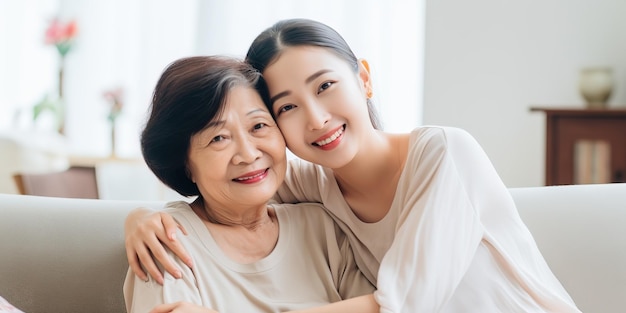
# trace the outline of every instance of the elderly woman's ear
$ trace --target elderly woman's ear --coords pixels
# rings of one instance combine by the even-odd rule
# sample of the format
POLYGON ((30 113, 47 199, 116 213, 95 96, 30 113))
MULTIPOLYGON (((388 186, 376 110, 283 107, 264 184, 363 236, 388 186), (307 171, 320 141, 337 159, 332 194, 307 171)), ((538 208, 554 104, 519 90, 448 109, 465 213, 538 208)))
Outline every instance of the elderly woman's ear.
POLYGON ((191 170, 190 172, 189 168, 187 164, 185 167, 185 173, 188 178, 195 184, 196 184, 196 182, 192 175, 191 170))

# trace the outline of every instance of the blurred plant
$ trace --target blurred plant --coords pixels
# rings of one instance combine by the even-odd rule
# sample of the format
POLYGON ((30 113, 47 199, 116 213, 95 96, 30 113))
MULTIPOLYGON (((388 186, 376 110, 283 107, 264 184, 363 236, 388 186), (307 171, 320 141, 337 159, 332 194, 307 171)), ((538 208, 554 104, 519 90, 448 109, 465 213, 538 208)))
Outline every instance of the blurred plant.
POLYGON ((110 122, 114 123, 117 118, 121 113, 124 106, 123 100, 124 92, 123 88, 119 87, 112 89, 108 90, 103 93, 103 97, 106 99, 109 104, 109 112, 107 117, 110 122))
POLYGON ((55 46, 60 58, 58 74, 58 98, 54 98, 49 95, 47 95, 33 107, 33 117, 35 121, 44 110, 51 110, 54 114, 57 120, 57 129, 60 134, 64 134, 65 130, 65 112, 63 99, 64 93, 64 76, 65 60, 66 56, 71 49, 78 32, 77 22, 74 19, 67 22, 62 22, 59 18, 54 18, 48 26, 45 32, 45 44, 55 46))
POLYGON ((33 120, 37 120, 41 114, 45 111, 51 111, 54 115, 54 116, 57 123, 56 127, 62 135, 61 125, 59 124, 62 123, 64 113, 62 103, 58 98, 54 98, 47 94, 38 102, 37 102, 33 108, 33 120))
POLYGON ((115 150, 116 128, 116 120, 121 114, 124 107, 123 97, 124 95, 124 91, 122 87, 118 87, 113 89, 107 90, 102 95, 109 104, 109 110, 107 118, 111 125, 111 156, 114 157, 116 156, 115 150))

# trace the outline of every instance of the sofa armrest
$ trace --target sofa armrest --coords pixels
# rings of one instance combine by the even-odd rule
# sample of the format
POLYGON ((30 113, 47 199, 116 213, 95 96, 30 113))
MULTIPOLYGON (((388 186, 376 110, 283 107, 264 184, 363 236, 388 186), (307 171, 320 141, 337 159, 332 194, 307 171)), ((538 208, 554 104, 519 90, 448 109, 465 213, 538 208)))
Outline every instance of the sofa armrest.
POLYGON ((547 187, 515 188, 510 189, 519 213, 531 232, 551 269, 583 312, 623 312, 626 307, 626 183, 613 184, 553 186, 547 187))

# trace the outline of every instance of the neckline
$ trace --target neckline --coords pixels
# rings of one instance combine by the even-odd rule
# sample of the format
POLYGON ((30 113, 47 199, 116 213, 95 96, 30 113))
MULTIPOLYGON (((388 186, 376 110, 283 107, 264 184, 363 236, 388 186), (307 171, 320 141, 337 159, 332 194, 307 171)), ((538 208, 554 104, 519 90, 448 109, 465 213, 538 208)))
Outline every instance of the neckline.
POLYGON ((245 264, 236 262, 226 255, 217 243, 209 230, 200 217, 195 214, 190 208, 187 213, 192 215, 189 219, 192 226, 198 234, 198 239, 205 247, 210 255, 220 264, 235 272, 244 273, 256 273, 266 271, 276 266, 288 249, 289 241, 290 226, 287 220, 286 212, 279 206, 268 204, 268 206, 272 207, 276 213, 279 230, 278 239, 274 249, 265 257, 257 261, 245 264))
MULTIPOLYGON (((407 168, 409 164, 412 153, 412 148, 414 145, 415 137, 415 131, 411 131, 409 138, 409 145, 406 159, 395 189, 393 199, 386 215, 376 222, 364 222, 356 215, 342 194, 336 178, 332 169, 324 167, 322 167, 327 176, 331 178, 332 183, 331 190, 338 195, 334 196, 340 201, 342 206, 348 208, 346 214, 353 224, 361 225, 367 227, 373 227, 388 223, 388 220, 392 218, 391 216, 398 201, 398 187, 406 178, 407 172, 407 168)), ((331 198, 335 195, 329 194, 328 197, 331 198)))

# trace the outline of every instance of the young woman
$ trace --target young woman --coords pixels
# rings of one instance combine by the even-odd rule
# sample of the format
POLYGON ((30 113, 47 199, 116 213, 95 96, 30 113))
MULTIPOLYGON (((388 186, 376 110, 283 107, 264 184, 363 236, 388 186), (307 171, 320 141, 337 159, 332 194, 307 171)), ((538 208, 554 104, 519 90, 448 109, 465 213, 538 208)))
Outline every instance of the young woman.
MULTIPOLYGON (((280 128, 289 149, 301 159, 290 163, 286 179, 277 196, 283 202, 320 201, 349 236, 360 268, 377 287, 375 297, 383 312, 579 312, 572 300, 548 267, 528 230, 520 218, 510 195, 479 144, 464 130, 446 127, 419 127, 407 134, 391 134, 378 130, 368 107, 373 92, 368 63, 357 59, 341 36, 328 26, 311 20, 293 19, 278 22, 257 37, 248 51, 247 61, 262 73, 267 85, 262 94, 280 128)), ((138 264, 139 259, 152 275, 159 275, 150 256, 150 252, 168 268, 173 269, 161 246, 162 241, 185 259, 185 255, 170 235, 177 224, 165 214, 138 210, 127 219, 127 247, 129 260, 138 275, 144 275, 138 264)))

